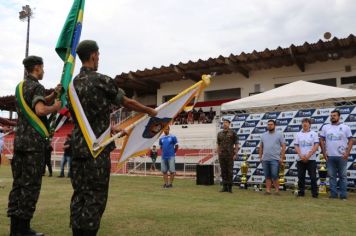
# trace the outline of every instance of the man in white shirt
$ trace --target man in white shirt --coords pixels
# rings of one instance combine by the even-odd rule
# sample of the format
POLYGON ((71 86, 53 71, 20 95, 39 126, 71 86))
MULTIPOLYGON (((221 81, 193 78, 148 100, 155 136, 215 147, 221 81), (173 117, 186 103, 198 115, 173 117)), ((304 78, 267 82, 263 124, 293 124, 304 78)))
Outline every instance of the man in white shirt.
POLYGON ((316 132, 310 130, 311 124, 311 119, 305 117, 302 121, 302 129, 296 136, 294 141, 295 149, 298 155, 297 161, 298 177, 298 187, 299 189, 298 196, 304 197, 305 191, 305 180, 306 170, 307 170, 311 180, 311 190, 313 199, 318 197, 318 192, 316 176, 316 152, 319 146, 319 140, 318 136, 316 132))
POLYGON ((337 109, 331 112, 331 116, 330 118, 331 124, 327 124, 323 126, 320 135, 320 143, 322 150, 324 156, 327 161, 330 189, 330 198, 334 198, 347 199, 347 163, 353 143, 351 130, 347 125, 340 123, 340 113, 337 109), (337 186, 337 176, 339 179, 339 190, 340 194, 338 197, 337 186))

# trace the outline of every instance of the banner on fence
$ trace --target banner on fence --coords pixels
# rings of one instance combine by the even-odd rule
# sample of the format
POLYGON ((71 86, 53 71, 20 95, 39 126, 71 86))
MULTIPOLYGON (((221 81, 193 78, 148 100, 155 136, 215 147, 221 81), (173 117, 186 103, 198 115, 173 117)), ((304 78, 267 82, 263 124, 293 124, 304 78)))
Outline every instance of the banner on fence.
MULTIPOLYGON (((234 162, 234 182, 239 182, 241 175, 240 167, 242 162, 242 158, 245 153, 248 157, 249 168, 248 173, 248 183, 253 184, 257 184, 261 183, 265 180, 262 165, 259 161, 258 151, 261 135, 267 131, 267 121, 271 119, 276 120, 276 130, 283 133, 287 144, 285 178, 287 185, 293 185, 298 179, 296 163, 296 159, 297 155, 294 149, 294 139, 296 135, 301 129, 301 120, 306 117, 314 119, 311 129, 319 133, 323 125, 329 123, 330 112, 336 108, 324 108, 322 109, 308 109, 279 112, 272 112, 252 114, 223 115, 222 117, 231 120, 231 128, 235 130, 239 138, 240 148, 238 155, 238 160, 234 162)), ((341 114, 341 121, 350 127, 354 138, 356 131, 356 106, 345 106, 338 108, 341 114)), ((352 149, 347 165, 348 187, 356 187, 356 145, 352 149)), ((309 178, 306 178, 306 184, 310 184, 309 178)), ((317 159, 319 169, 319 158, 318 161, 317 159)))

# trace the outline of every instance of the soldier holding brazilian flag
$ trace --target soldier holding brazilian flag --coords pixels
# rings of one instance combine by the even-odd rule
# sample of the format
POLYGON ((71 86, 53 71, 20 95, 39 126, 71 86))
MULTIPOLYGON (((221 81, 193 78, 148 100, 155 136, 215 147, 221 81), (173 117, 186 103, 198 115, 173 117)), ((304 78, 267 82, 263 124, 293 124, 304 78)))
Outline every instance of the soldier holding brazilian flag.
POLYGON ((74 67, 75 50, 79 40, 81 31, 81 24, 83 16, 84 0, 74 0, 74 2, 68 16, 57 44, 56 50, 58 54, 65 62, 61 82, 52 94, 45 96, 45 89, 39 82, 43 77, 44 73, 43 64, 43 59, 38 56, 28 56, 23 61, 26 73, 25 79, 18 84, 16 88, 16 99, 18 118, 16 133, 14 143, 14 155, 11 164, 13 179, 13 185, 9 195, 8 209, 7 214, 10 219, 10 236, 25 235, 44 235, 31 229, 30 222, 33 216, 38 198, 40 193, 42 178, 42 168, 44 164, 45 148, 51 137, 50 129, 47 115, 58 112, 65 103, 64 94, 71 79, 74 67), (62 102, 58 99, 61 95, 62 102))
POLYGON ((9 195, 8 209, 7 214, 11 218, 10 235, 40 235, 30 228, 30 222, 33 216, 38 198, 40 193, 42 178, 42 170, 44 163, 45 153, 45 149, 49 136, 47 115, 60 110, 61 106, 61 101, 54 101, 56 95, 60 90, 62 86, 57 86, 56 91, 45 97, 45 89, 39 82, 43 77, 44 72, 42 58, 37 56, 29 56, 22 61, 27 74, 25 78, 16 88, 16 96, 18 119, 16 133, 14 143, 14 153, 11 165, 13 177, 13 184, 12 189, 9 195))
POLYGON ((24 80, 17 86, 16 93, 17 109, 19 116, 16 133, 14 158, 12 162, 13 182, 13 188, 10 193, 8 208, 8 216, 11 220, 10 235, 44 235, 31 229, 30 224, 40 192, 42 173, 42 167, 44 163, 44 148, 53 134, 50 130, 47 115, 58 112, 63 106, 67 105, 71 113, 74 124, 71 141, 72 151, 71 181, 74 192, 71 199, 70 212, 70 225, 74 236, 87 236, 96 235, 99 229, 102 216, 105 210, 107 201, 111 166, 110 153, 115 147, 113 142, 116 138, 127 135, 120 157, 119 164, 150 147, 177 114, 183 109, 190 110, 194 107, 189 105, 194 100, 194 105, 205 87, 209 85, 211 76, 204 75, 201 81, 195 84, 156 109, 151 108, 125 96, 125 92, 118 87, 111 77, 97 73, 99 61, 99 46, 94 40, 84 40, 79 43, 81 33, 85 0, 74 0, 73 4, 56 45, 56 52, 64 63, 61 81, 53 93, 46 97, 44 87, 38 82, 43 76, 43 59, 34 55, 24 59, 23 63, 28 74, 24 80), (110 127, 110 109, 111 105, 120 106, 142 113, 114 127, 110 127), (72 80, 76 53, 82 62, 82 67, 78 75, 72 80), (150 124, 156 127, 156 123, 161 125, 151 130, 150 124), (149 136, 145 135, 148 130, 152 131, 149 136), (116 134, 111 138, 112 132, 116 134))
MULTIPOLYGON (((109 108, 110 104, 122 105, 133 110, 146 113, 152 116, 157 115, 156 111, 124 96, 124 92, 117 88, 113 80, 106 76, 96 73, 99 57, 98 47, 95 41, 84 41, 78 46, 82 27, 84 0, 75 0, 63 28, 56 47, 56 51, 64 63, 61 81, 53 93, 46 97, 44 88, 39 82, 43 77, 44 73, 43 66, 43 58, 36 56, 26 57, 23 61, 27 74, 25 78, 16 88, 17 111, 19 116, 14 144, 15 148, 12 164, 13 179, 13 187, 9 195, 8 212, 10 219, 10 235, 44 235, 31 229, 30 224, 35 210, 41 187, 42 177, 42 167, 44 163, 44 149, 50 138, 51 134, 47 115, 58 112, 66 103, 67 90, 70 84, 75 64, 75 57, 77 51, 83 64, 80 74, 76 77, 75 84, 81 104, 91 124, 95 123, 94 133, 100 134, 109 125, 109 108), (97 110, 88 107, 86 101, 97 104, 97 110), (99 113, 107 116, 101 120, 96 119, 99 113), (100 86, 99 90, 95 91, 100 86)), ((88 149, 82 133, 86 133, 85 127, 79 127, 77 120, 80 119, 72 108, 76 104, 72 102, 70 106, 75 125, 73 143, 78 144, 73 146, 74 151, 72 173, 72 184, 74 191, 71 204, 71 224, 73 235, 96 235, 99 228, 100 220, 106 205, 110 172, 110 152, 114 145, 109 145, 94 156, 88 149)))

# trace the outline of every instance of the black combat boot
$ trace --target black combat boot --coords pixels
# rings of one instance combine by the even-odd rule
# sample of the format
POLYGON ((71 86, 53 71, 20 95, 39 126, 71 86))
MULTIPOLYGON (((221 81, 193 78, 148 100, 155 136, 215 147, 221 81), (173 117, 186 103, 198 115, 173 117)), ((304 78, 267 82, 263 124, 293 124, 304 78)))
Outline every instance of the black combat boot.
POLYGON ((18 218, 14 216, 13 215, 10 219, 10 236, 17 236, 18 234, 18 218))
POLYGON ((227 184, 223 184, 223 186, 221 190, 219 191, 222 192, 227 192, 228 191, 227 186, 227 184))
POLYGON ((94 230, 83 230, 83 234, 81 235, 86 236, 96 236, 98 231, 98 229, 94 230))
POLYGON ((43 233, 39 233, 35 231, 30 228, 30 219, 19 219, 18 222, 19 235, 24 236, 44 236, 44 234, 43 233))
POLYGON ((83 236, 84 235, 83 232, 84 234, 83 230, 74 228, 72 228, 72 230, 73 236, 83 236))
POLYGON ((228 184, 227 191, 230 193, 232 193, 232 184, 228 184))

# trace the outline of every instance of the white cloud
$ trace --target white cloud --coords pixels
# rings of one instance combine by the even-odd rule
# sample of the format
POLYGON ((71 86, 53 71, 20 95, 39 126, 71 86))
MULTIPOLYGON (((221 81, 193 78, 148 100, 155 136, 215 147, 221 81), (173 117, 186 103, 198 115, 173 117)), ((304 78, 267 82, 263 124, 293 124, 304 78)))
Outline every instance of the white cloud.
MULTIPOLYGON (((259 0, 220 0, 183 0, 179 1, 167 0, 103 0, 99 1, 87 0, 85 8, 82 39, 95 39, 99 44, 101 55, 101 59, 99 71, 112 77, 123 72, 133 71, 194 60, 205 59, 222 55, 227 56, 231 53, 238 54, 243 51, 248 52, 255 50, 273 49, 279 46, 285 47, 291 44, 300 45, 306 41, 314 42, 321 38, 324 32, 329 31, 336 37, 345 37, 352 33, 356 34, 354 28, 356 5, 356 1, 348 0, 317 0, 313 1, 301 0, 288 1, 278 0, 271 1, 259 0)), ((44 57, 46 74, 43 83, 47 88, 52 87, 59 82, 63 64, 54 51, 57 39, 73 0, 52 1, 40 0, 20 0, 6 1, 2 0, 0 4, 0 27, 1 31, 0 44, 0 75, 1 81, 0 96, 13 94, 16 85, 22 78, 23 68, 21 63, 24 56, 25 47, 26 23, 18 21, 18 13, 23 5, 29 4, 34 10, 35 14, 31 22, 30 53, 44 57)), ((75 71, 79 70, 79 62, 75 71)))

